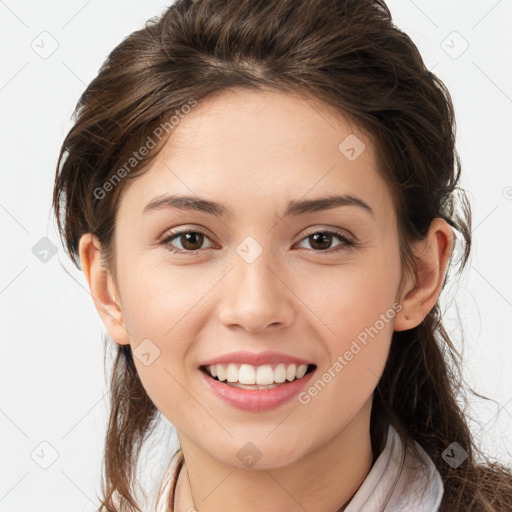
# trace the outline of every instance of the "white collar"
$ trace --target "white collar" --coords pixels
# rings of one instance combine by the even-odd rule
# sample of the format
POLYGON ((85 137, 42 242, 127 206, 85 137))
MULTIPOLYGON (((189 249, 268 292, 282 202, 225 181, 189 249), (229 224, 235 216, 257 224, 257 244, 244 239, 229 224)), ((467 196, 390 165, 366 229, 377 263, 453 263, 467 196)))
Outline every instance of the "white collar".
POLYGON ((415 445, 421 457, 420 461, 415 457, 409 445, 404 459, 403 444, 397 431, 393 426, 389 425, 387 438, 385 447, 375 462, 367 476, 345 510, 347 512, 437 512, 440 506, 444 490, 442 479, 439 472, 428 455, 416 441, 411 440, 415 445))
MULTIPOLYGON (((409 446, 404 458, 403 444, 397 431, 393 426, 389 425, 385 447, 378 457, 362 484, 346 508, 344 512, 438 512, 444 490, 443 484, 440 474, 429 456, 417 442, 413 441, 421 457, 419 462, 409 446)), ((179 448, 172 458, 164 474, 157 497, 155 512, 172 512, 167 503, 173 503, 174 493, 174 485, 183 461, 183 453, 179 448)))

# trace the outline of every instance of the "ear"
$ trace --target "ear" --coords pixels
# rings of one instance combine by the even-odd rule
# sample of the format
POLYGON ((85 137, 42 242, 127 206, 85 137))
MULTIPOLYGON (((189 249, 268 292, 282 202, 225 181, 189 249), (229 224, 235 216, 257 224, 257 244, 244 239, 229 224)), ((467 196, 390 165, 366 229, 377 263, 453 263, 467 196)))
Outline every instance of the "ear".
POLYGON ((413 328, 419 325, 435 305, 442 289, 446 272, 453 248, 454 240, 454 234, 449 224, 443 218, 435 218, 432 222, 425 238, 415 243, 413 249, 417 270, 416 276, 408 275, 400 294, 400 301, 402 308, 395 317, 394 330, 401 331, 413 328))
POLYGON ((122 345, 130 343, 129 334, 126 328, 121 308, 120 299, 109 271, 102 266, 101 259, 101 246, 96 236, 88 233, 81 236, 79 244, 79 252, 82 268, 89 285, 90 291, 97 310, 107 330, 109 337, 117 343, 122 345))

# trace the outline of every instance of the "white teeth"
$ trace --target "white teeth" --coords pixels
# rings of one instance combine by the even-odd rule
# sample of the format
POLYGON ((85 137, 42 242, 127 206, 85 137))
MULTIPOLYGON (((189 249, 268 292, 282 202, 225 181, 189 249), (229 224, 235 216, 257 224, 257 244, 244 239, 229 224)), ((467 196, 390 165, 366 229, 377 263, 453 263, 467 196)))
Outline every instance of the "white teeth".
MULTIPOLYGON (((256 384, 256 375, 254 367, 250 365, 246 364, 242 364, 240 367, 238 379, 237 379, 240 384, 252 385, 256 384)), ((213 365, 211 368, 216 365, 213 365)))
MULTIPOLYGON (((216 375, 220 382, 221 381, 225 381, 226 379, 226 367, 221 365, 213 365, 216 366, 216 371, 217 375, 216 375)), ((210 366, 206 368, 209 370, 212 367, 210 366)))
POLYGON ((276 383, 283 383, 286 379, 286 374, 287 374, 286 370, 286 366, 283 364, 278 364, 274 372, 274 379, 276 383))
POLYGON ((274 371, 270 365, 265 365, 257 367, 256 378, 256 384, 261 385, 268 385, 274 383, 274 371))
POLYGON ((234 364, 230 364, 227 366, 226 377, 228 382, 237 382, 239 378, 239 375, 238 366, 234 364))
POLYGON ((291 364, 293 365, 288 366, 286 373, 286 377, 288 381, 291 381, 295 379, 296 373, 297 368, 295 364, 291 364))
POLYGON ((302 378, 305 374, 307 370, 307 365, 301 365, 297 368, 296 373, 296 378, 302 378))
POLYGON ((248 364, 243 364, 229 363, 228 365, 220 364, 206 366, 206 370, 214 377, 217 377, 219 381, 226 381, 229 383, 239 383, 240 385, 255 386, 264 386, 282 383, 302 378, 307 371, 308 365, 304 364, 298 366, 294 364, 287 365, 283 363, 278 364, 274 369, 271 365, 264 365, 256 367, 248 364))

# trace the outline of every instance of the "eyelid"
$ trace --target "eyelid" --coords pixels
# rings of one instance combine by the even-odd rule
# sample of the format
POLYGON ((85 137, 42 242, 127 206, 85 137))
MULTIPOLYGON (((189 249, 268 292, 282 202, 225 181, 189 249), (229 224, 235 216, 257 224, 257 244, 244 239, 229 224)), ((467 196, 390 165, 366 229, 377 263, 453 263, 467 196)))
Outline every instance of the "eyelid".
MULTIPOLYGON (((171 240, 179 238, 181 234, 190 233, 197 233, 202 235, 210 241, 214 246, 213 238, 205 228, 197 228, 189 226, 185 226, 183 227, 171 228, 171 230, 167 230, 161 238, 159 245, 170 245, 171 240)), ((195 254, 199 252, 203 252, 212 248, 213 247, 208 247, 203 249, 193 250, 186 250, 172 247, 174 248, 171 252, 186 254, 195 254)))
MULTIPOLYGON (((356 237, 349 231, 345 229, 337 227, 323 225, 325 226, 314 226, 306 229, 306 231, 303 231, 301 237, 298 241, 299 243, 305 238, 313 234, 321 232, 323 233, 328 232, 342 236, 348 239, 352 242, 357 242, 356 237)), ((213 239, 214 238, 206 228, 200 227, 193 227, 193 225, 187 225, 169 229, 161 236, 161 242, 162 242, 172 237, 175 237, 180 234, 192 232, 196 232, 208 236, 208 238, 213 239)))
POLYGON ((329 233, 337 235, 346 239, 353 243, 357 243, 357 238, 349 231, 345 229, 337 227, 331 226, 321 226, 319 227, 315 226, 310 229, 306 227, 306 231, 302 235, 302 239, 301 237, 299 241, 300 243, 303 239, 316 233, 329 233))
POLYGON ((160 238, 160 243, 171 237, 175 237, 180 234, 192 232, 202 234, 206 236, 210 239, 214 239, 215 238, 210 231, 205 228, 201 226, 189 225, 185 225, 167 229, 160 238))
MULTIPOLYGON (((306 228, 301 237, 293 246, 299 244, 305 240, 310 236, 318 233, 329 234, 339 238, 341 244, 325 250, 306 249, 307 251, 322 254, 332 254, 344 249, 346 250, 356 247, 359 243, 357 239, 348 231, 338 227, 317 226, 306 228), (336 249, 341 246, 343 249, 336 249)), ((212 237, 204 227, 197 228, 186 225, 171 229, 164 234, 160 242, 161 245, 171 245, 172 240, 180 237, 180 235, 187 233, 197 233, 202 235, 212 242, 212 237)), ((194 255, 212 249, 212 247, 194 250, 188 250, 176 248, 172 245, 172 249, 167 249, 172 253, 186 255, 194 255)))

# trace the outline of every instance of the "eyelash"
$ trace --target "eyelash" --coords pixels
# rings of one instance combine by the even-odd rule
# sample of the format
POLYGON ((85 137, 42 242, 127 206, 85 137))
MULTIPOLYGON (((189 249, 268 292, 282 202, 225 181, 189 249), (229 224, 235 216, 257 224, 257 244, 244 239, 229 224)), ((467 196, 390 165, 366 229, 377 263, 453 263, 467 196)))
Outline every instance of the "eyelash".
MULTIPOLYGON (((299 242, 299 243, 313 235, 318 234, 325 234, 332 235, 339 239, 342 243, 334 248, 323 250, 318 250, 310 249, 314 252, 326 254, 325 253, 330 254, 353 248, 358 244, 336 231, 324 230, 320 230, 318 231, 314 231, 305 235, 299 242)), ((178 249, 170 245, 170 242, 182 235, 191 233, 200 234, 209 239, 208 235, 201 231, 189 229, 184 229, 171 232, 161 243, 162 245, 166 245, 168 250, 172 253, 180 254, 195 255, 203 249, 195 250, 196 251, 178 249)))

